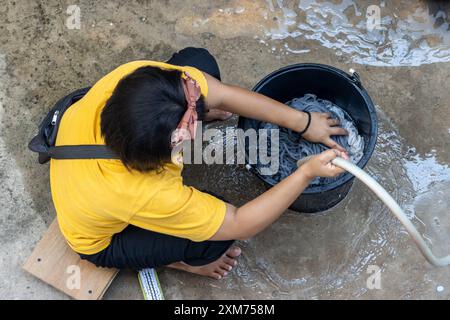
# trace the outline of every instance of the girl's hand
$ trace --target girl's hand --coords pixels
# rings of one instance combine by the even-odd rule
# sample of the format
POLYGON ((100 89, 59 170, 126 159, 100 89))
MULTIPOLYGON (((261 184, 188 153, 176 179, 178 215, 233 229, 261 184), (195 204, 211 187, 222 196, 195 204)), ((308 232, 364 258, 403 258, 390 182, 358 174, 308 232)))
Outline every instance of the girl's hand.
POLYGON ((302 165, 300 166, 299 170, 302 170, 305 175, 311 180, 317 176, 324 177, 334 177, 344 172, 344 170, 338 167, 330 162, 338 156, 339 156, 349 161, 349 158, 347 154, 336 149, 330 149, 332 150, 327 150, 317 155, 313 156, 307 161, 302 165))
POLYGON ((340 124, 338 119, 332 119, 330 113, 325 113, 311 112, 311 122, 309 127, 303 135, 305 139, 311 142, 317 143, 321 143, 331 148, 340 150, 344 152, 346 150, 334 141, 330 136, 335 135, 346 135, 349 133, 344 129, 339 126, 340 124))

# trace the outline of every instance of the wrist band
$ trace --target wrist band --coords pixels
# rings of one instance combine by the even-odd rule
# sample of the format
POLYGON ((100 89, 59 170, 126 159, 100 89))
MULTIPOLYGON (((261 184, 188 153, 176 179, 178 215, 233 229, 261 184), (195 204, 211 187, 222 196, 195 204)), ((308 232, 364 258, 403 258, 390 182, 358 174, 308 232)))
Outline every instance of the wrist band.
POLYGON ((308 116, 308 121, 306 126, 305 129, 298 133, 301 135, 303 135, 308 129, 311 123, 311 113, 308 111, 302 111, 305 112, 308 116))

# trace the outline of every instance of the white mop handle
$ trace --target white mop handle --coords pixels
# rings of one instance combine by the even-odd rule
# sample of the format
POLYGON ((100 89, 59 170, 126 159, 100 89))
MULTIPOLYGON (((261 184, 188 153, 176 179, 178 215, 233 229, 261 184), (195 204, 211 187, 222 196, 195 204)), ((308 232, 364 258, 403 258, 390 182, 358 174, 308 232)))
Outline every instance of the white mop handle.
POLYGON ((432 265, 441 267, 450 265, 450 255, 442 258, 436 258, 420 234, 397 203, 383 187, 364 171, 360 168, 352 163, 340 157, 338 157, 332 160, 332 163, 351 173, 369 187, 400 221, 406 229, 409 234, 424 256, 432 265))

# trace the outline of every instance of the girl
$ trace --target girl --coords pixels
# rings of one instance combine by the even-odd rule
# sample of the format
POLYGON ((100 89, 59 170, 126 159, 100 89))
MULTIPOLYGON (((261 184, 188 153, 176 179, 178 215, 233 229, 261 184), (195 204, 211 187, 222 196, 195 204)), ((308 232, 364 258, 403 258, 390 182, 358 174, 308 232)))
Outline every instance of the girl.
POLYGON ((97 82, 82 99, 78 101, 65 112, 59 129, 56 145, 106 144, 120 156, 120 160, 51 160, 50 174, 52 195, 60 228, 71 248, 83 258, 101 267, 129 268, 137 269, 165 266, 219 279, 225 276, 236 264, 241 251, 231 243, 237 239, 247 239, 262 231, 280 216, 308 185, 315 176, 333 177, 343 172, 329 162, 337 156, 347 157, 343 149, 331 139, 330 135, 343 135, 347 132, 328 114, 299 112, 267 97, 238 87, 221 83, 219 69, 216 61, 206 49, 186 48, 174 54, 168 62, 136 61, 120 66, 97 82), (194 133, 197 119, 205 121, 228 118, 233 113, 265 121, 303 133, 303 137, 309 141, 322 143, 333 149, 313 157, 290 176, 255 199, 238 208, 211 195, 184 185, 181 176, 182 164, 170 160, 172 148, 190 136, 183 133, 194 133))

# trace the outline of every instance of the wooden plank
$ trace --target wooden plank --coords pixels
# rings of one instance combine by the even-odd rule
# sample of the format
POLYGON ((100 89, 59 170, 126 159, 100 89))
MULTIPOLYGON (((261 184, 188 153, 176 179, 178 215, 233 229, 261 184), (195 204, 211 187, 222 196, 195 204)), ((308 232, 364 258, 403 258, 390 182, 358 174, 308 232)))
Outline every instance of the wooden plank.
POLYGON ((81 259, 68 245, 60 230, 56 219, 55 219, 23 266, 25 270, 45 282, 75 299, 90 300, 101 299, 112 281, 118 272, 118 269, 99 268, 87 261, 81 259))

